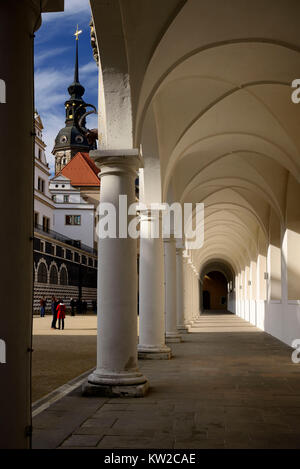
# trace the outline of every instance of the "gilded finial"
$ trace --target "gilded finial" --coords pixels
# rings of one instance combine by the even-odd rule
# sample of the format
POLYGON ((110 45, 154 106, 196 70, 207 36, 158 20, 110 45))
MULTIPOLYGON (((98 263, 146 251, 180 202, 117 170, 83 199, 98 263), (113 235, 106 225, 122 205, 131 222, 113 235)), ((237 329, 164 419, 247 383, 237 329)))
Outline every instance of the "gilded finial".
POLYGON ((83 31, 78 29, 78 23, 77 25, 77 29, 74 35, 75 37, 76 35, 76 41, 77 41, 79 36, 82 32, 83 31))

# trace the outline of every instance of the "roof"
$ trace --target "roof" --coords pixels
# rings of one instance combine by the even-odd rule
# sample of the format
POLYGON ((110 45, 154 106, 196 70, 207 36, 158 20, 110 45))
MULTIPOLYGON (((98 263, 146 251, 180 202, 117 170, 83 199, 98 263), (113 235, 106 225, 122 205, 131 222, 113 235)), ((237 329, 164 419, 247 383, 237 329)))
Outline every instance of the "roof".
POLYGON ((90 158, 88 153, 78 152, 71 160, 61 171, 57 176, 62 175, 71 180, 71 186, 84 186, 95 187, 100 186, 100 180, 98 176, 100 171, 95 164, 90 158))

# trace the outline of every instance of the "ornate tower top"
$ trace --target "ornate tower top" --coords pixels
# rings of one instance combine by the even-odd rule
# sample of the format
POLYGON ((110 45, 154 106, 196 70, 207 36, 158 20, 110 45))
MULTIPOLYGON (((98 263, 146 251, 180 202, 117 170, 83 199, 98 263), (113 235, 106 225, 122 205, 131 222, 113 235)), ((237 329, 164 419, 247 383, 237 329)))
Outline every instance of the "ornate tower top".
MULTIPOLYGON (((74 79, 73 83, 68 87, 68 91, 71 97, 65 102, 65 110, 66 114, 65 127, 59 131, 56 137, 54 147, 52 152, 55 156, 55 170, 57 174, 78 152, 88 152, 96 147, 89 144, 87 140, 78 130, 75 125, 75 113, 77 114, 78 120, 85 112, 85 102, 82 97, 84 95, 85 89, 79 81, 79 71, 78 50, 79 36, 83 31, 77 29, 74 35, 76 39, 74 79)), ((84 120, 81 124, 85 125, 84 120)))

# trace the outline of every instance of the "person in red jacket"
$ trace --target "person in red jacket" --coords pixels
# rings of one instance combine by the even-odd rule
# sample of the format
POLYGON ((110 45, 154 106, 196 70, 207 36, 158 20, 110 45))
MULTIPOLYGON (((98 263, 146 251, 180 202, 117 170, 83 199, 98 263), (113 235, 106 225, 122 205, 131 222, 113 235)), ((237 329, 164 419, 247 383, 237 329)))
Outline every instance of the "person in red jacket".
POLYGON ((60 300, 58 305, 56 309, 57 309, 57 316, 59 329, 61 329, 61 325, 62 326, 62 330, 64 330, 64 322, 66 310, 66 307, 63 301, 64 300, 60 300))

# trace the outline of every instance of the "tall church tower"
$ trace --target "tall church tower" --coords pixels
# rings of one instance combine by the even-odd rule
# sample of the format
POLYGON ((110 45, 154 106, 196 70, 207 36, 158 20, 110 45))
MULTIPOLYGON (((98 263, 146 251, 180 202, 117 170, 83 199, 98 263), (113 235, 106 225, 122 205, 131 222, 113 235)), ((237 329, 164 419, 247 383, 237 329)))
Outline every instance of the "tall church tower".
MULTIPOLYGON (((66 120, 65 122, 66 126, 60 130, 56 137, 54 147, 52 152, 55 157, 55 172, 56 174, 60 172, 78 152, 84 152, 88 153, 91 150, 95 149, 95 144, 90 145, 85 137, 79 132, 75 126, 75 114, 77 110, 78 120, 85 112, 85 103, 82 97, 86 89, 80 84, 79 79, 78 52, 78 37, 81 31, 78 31, 78 26, 75 34, 76 38, 76 50, 75 63, 74 82, 69 86, 68 90, 70 97, 65 103, 66 120)), ((85 120, 81 123, 85 126, 85 120)))

